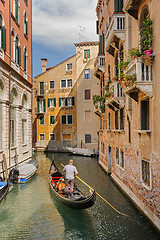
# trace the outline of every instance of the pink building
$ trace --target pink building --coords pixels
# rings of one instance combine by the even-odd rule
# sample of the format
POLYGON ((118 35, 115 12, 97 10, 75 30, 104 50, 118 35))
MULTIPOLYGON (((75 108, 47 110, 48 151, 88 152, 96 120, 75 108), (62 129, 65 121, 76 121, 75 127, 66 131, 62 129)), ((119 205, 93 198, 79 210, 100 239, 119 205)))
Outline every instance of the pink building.
POLYGON ((30 159, 32 152, 31 123, 31 98, 32 76, 32 0, 1 0, 0 3, 0 174, 2 174, 4 170, 4 166, 1 162, 5 155, 7 162, 7 170, 17 164, 30 159))

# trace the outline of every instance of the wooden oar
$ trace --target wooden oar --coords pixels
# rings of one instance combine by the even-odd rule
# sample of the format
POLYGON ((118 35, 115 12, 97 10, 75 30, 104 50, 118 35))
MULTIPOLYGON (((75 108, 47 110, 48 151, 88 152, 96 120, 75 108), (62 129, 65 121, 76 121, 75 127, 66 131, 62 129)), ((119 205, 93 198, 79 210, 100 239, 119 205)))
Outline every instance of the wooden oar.
MULTIPOLYGON (((104 201, 113 209, 118 213, 121 215, 128 217, 130 217, 130 216, 123 213, 119 211, 105 199, 97 192, 96 191, 96 195, 97 195, 104 201)), ((84 181, 79 177, 77 176, 75 177, 78 179, 89 188, 93 191, 95 190, 84 181)), ((64 166, 62 163, 61 165, 64 167, 64 166)))

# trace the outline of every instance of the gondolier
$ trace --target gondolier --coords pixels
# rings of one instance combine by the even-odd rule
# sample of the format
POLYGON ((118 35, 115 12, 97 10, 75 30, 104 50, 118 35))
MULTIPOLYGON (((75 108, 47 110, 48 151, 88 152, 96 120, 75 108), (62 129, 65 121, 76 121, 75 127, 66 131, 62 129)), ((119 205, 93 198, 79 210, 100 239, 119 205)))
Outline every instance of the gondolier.
POLYGON ((69 191, 68 187, 70 183, 70 194, 71 198, 73 196, 74 180, 74 175, 75 177, 78 173, 78 172, 75 166, 73 166, 73 161, 74 160, 70 159, 69 164, 64 167, 63 172, 66 172, 65 188, 65 194, 68 195, 69 191))

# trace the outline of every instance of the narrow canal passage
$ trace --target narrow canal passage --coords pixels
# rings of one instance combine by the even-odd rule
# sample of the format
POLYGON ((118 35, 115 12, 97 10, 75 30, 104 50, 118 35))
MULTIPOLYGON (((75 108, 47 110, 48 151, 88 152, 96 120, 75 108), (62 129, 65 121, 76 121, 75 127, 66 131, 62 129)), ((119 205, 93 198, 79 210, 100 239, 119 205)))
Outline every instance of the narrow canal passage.
MULTIPOLYGON (((78 240, 97 240, 101 239, 106 240, 159 240, 159 235, 152 226, 139 212, 122 193, 98 165, 97 159, 69 155, 60 153, 54 154, 55 162, 58 167, 62 169, 61 163, 66 164, 70 158, 74 158, 74 163, 78 170, 80 179, 81 178, 91 186, 101 195, 115 207, 120 211, 132 216, 131 219, 118 214, 101 199, 98 197, 93 207, 85 210, 73 210, 65 206, 53 198, 48 182, 48 173, 53 153, 46 154, 40 153, 35 155, 39 165, 37 174, 34 178, 24 185, 14 185, 14 188, 9 192, 7 196, 0 204, 0 239, 8 239, 15 240, 19 239, 34 240, 46 239, 49 240, 53 239, 78 240)), ((88 188, 76 178, 76 183, 84 192, 88 193, 88 188)))

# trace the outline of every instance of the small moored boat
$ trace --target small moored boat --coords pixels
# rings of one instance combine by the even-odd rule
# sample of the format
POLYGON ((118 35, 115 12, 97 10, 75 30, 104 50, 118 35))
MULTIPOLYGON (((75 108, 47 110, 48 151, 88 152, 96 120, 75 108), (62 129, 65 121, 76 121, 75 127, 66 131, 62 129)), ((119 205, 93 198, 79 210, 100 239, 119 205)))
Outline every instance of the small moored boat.
POLYGON ((6 195, 9 189, 9 183, 7 182, 0 181, 0 203, 2 200, 6 195))
POLYGON ((96 152, 90 149, 80 148, 76 148, 66 147, 66 149, 70 152, 75 155, 80 155, 84 156, 89 157, 96 155, 96 152))
POLYGON ((38 166, 38 164, 35 159, 33 159, 28 162, 24 163, 20 166, 16 168, 13 168, 11 171, 9 175, 9 181, 13 183, 26 183, 30 178, 34 176, 37 170, 38 166))
POLYGON ((83 209, 91 207, 94 203, 96 199, 96 192, 90 190, 90 194, 87 196, 82 193, 77 187, 78 186, 74 185, 73 196, 72 198, 67 198, 69 197, 65 196, 64 190, 65 186, 65 178, 64 176, 56 166, 54 162, 52 162, 49 173, 49 181, 51 189, 55 197, 64 204, 69 207, 75 209, 83 209), (52 170, 54 167, 54 171, 52 174, 52 170))

